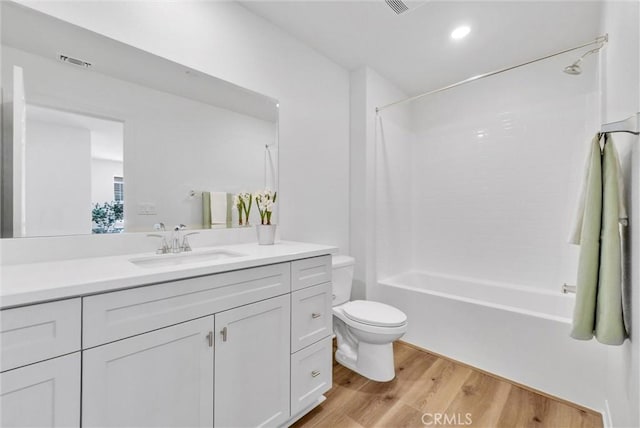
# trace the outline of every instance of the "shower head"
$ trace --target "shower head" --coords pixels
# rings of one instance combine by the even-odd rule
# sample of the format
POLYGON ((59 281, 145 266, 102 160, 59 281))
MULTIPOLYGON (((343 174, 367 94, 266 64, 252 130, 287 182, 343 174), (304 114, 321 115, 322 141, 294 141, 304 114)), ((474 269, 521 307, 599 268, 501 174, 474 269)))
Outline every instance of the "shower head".
POLYGON ((585 57, 591 54, 597 53, 603 46, 606 41, 606 38, 597 48, 590 50, 583 54, 580 58, 570 65, 564 67, 563 71, 568 74, 573 75, 579 75, 583 72, 580 65, 585 57))
POLYGON ((582 73, 582 68, 581 70, 580 64, 581 60, 579 60, 570 65, 565 67, 563 71, 568 74, 573 75, 578 75, 582 73))

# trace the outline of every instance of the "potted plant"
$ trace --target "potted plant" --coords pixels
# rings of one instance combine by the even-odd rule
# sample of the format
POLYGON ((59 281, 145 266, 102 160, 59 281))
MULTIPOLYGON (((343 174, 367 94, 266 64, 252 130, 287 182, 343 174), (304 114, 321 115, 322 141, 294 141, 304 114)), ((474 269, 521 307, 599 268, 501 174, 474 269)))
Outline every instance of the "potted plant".
POLYGON ((241 192, 234 196, 234 200, 233 202, 238 212, 239 220, 238 222, 239 226, 250 226, 249 219, 250 213, 253 201, 253 195, 248 192, 241 192), (243 214, 244 216, 244 222, 243 219, 243 214))
POLYGON ((235 194, 233 200, 233 204, 236 208, 238 212, 238 224, 239 226, 243 226, 243 205, 242 201, 241 194, 235 194))
POLYGON ((262 192, 257 192, 254 194, 254 198, 259 211, 261 223, 256 226, 258 238, 258 243, 261 245, 272 245, 275 240, 275 236, 277 225, 271 223, 271 219, 278 192, 272 192, 268 189, 266 189, 262 192))

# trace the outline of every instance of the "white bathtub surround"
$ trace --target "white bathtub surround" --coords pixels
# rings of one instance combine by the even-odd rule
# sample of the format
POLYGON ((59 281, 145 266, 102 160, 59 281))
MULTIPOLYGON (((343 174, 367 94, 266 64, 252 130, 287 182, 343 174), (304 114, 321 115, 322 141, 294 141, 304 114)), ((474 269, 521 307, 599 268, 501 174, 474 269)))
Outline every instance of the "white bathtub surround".
POLYGON ((591 159, 585 191, 582 230, 579 237, 581 250, 579 259, 576 304, 573 320, 572 338, 588 340, 595 336, 599 342, 611 345, 621 345, 627 336, 624 324, 622 310, 622 263, 620 229, 620 222, 626 222, 626 212, 624 208, 622 189, 619 189, 620 177, 620 166, 615 146, 608 135, 604 136, 604 154, 600 150, 599 133, 592 141, 591 159))
POLYGON ((532 288, 486 281, 478 282, 472 279, 419 271, 413 271, 378 281, 377 294, 379 299, 402 310, 409 318, 409 327, 403 340, 426 349, 544 392, 599 411, 604 410, 603 392, 605 376, 601 369, 608 349, 595 342, 574 341, 569 338, 574 297, 532 288))
MULTIPOLYGON (((390 304, 405 312, 410 322, 405 341, 597 410, 603 409, 602 376, 572 380, 585 371, 602 371, 604 351, 593 344, 573 343, 569 335, 573 297, 561 296, 562 283, 574 283, 578 250, 565 243, 579 183, 585 142, 598 128, 597 66, 586 67, 578 78, 561 73, 564 67, 575 60, 570 54, 466 85, 382 112, 376 129, 375 154, 375 176, 376 238, 375 275, 378 279, 369 284, 368 298, 390 304), (427 285, 407 288, 405 281, 415 272, 447 278, 464 279, 464 291, 436 290, 436 295, 422 292, 435 281, 416 280, 427 285), (399 219, 399 201, 410 201, 411 220, 399 219), (387 278, 402 278, 397 284, 387 285, 387 278), (541 306, 557 307, 560 312, 540 310, 541 306)), ((389 93, 393 85, 378 78, 370 93, 389 93)), ((460 281, 443 280, 446 288, 460 281)))

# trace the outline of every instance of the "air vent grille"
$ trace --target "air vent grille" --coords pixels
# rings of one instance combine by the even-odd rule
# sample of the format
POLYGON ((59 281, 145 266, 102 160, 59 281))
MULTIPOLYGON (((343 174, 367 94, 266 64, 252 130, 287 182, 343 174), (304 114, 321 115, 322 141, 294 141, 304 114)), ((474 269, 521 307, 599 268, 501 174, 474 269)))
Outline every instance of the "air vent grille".
POLYGON ((59 56, 59 60, 73 65, 85 68, 89 68, 93 65, 92 64, 86 61, 61 54, 59 56))
POLYGON ((397 14, 399 15, 409 10, 408 6, 402 1, 400 0, 385 0, 386 4, 397 14))

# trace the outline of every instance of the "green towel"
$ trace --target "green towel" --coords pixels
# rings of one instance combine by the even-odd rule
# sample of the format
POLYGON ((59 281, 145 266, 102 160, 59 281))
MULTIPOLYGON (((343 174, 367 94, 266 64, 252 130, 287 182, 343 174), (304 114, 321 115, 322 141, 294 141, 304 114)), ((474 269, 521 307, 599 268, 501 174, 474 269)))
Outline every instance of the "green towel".
POLYGON ((580 239, 581 248, 578 265, 577 292, 573 318, 573 325, 571 336, 576 339, 585 340, 592 339, 595 325, 596 296, 598 284, 600 248, 600 238, 602 207, 602 181, 601 158, 599 135, 592 140, 592 144, 585 193, 585 204, 580 239))
POLYGON ((211 218, 211 192, 202 192, 203 216, 203 229, 211 229, 212 225, 211 218))
POLYGON ((620 215, 619 208, 620 195, 618 186, 619 162, 615 147, 607 137, 604 147, 602 174, 603 174, 603 207, 600 252, 600 265, 596 309, 595 336, 599 342, 610 345, 619 345, 624 342, 626 335, 622 312, 622 260, 619 224, 620 215))
POLYGON ((571 336, 576 339, 587 340, 592 339, 594 335, 599 342, 611 345, 621 345, 627 336, 623 323, 622 308, 622 258, 619 225, 620 216, 626 216, 621 210, 621 189, 619 184, 620 168, 616 149, 609 137, 605 137, 604 154, 600 154, 599 135, 593 139, 592 143, 587 181, 585 188, 584 213, 580 239, 580 252, 578 268, 577 291, 571 336))

